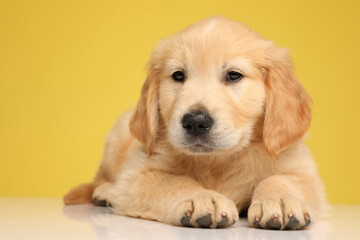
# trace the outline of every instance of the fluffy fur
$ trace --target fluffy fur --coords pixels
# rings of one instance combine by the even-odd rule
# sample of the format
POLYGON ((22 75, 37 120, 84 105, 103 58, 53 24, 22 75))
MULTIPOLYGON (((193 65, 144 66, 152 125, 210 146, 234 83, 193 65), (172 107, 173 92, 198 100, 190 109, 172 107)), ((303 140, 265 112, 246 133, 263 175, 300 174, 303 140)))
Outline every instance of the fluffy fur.
POLYGON ((311 118, 309 97, 293 74, 291 61, 286 50, 275 47, 273 43, 262 38, 244 24, 221 17, 214 17, 194 24, 177 34, 161 42, 155 49, 150 60, 148 75, 143 87, 140 99, 135 110, 122 116, 107 137, 103 160, 93 183, 77 187, 64 197, 65 204, 76 204, 94 201, 101 205, 107 204, 118 214, 160 221, 164 223, 197 227, 226 227, 232 225, 238 218, 240 211, 248 208, 248 220, 252 227, 276 229, 301 229, 321 215, 326 205, 323 188, 310 153, 302 140, 309 126, 311 118), (180 120, 186 113, 199 110, 208 112, 215 122, 206 139, 190 142, 180 120), (226 82, 226 74, 233 70, 241 72, 244 76, 239 82, 226 82), (176 82, 171 77, 174 71, 184 71, 186 77, 184 82, 176 82))

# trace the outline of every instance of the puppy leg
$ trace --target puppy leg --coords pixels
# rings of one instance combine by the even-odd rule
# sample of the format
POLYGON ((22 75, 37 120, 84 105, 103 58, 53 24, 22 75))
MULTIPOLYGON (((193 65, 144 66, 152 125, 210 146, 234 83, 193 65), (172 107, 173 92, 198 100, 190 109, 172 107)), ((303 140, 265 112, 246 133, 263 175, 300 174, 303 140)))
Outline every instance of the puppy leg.
POLYGON ((118 175, 126 159, 126 155, 129 147, 130 147, 134 140, 134 139, 130 134, 128 127, 130 115, 130 113, 125 113, 117 122, 113 128, 110 132, 107 137, 103 155, 103 159, 101 163, 100 167, 94 180, 94 190, 92 194, 92 198, 95 205, 103 206, 107 206, 109 204, 107 202, 109 191, 118 175))
POLYGON ((120 214, 154 220, 173 225, 192 227, 209 227, 211 228, 232 226, 238 218, 238 212, 233 201, 214 191, 204 189, 203 187, 192 178, 185 176, 179 176, 166 173, 159 170, 142 170, 131 176, 124 174, 111 190, 109 198, 114 212, 120 214))
POLYGON ((314 210, 320 207, 321 198, 317 192, 316 181, 315 180, 313 185, 309 180, 310 176, 274 175, 263 180, 257 187, 254 192, 251 205, 248 214, 248 220, 251 225, 258 228, 275 229, 301 229, 308 226, 312 221, 314 210))

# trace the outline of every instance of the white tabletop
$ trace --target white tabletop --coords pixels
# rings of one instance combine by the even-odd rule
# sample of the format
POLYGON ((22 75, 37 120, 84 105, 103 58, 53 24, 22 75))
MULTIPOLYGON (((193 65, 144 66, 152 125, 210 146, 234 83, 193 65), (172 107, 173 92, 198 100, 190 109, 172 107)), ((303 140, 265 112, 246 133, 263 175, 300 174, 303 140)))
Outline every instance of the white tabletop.
POLYGON ((156 222, 120 216, 112 214, 105 207, 96 207, 90 204, 82 205, 64 206, 61 199, 37 198, 0 198, 0 239, 8 240, 17 239, 35 239, 39 240, 46 239, 62 239, 66 240, 71 239, 106 239, 137 240, 135 239, 157 240, 162 239, 187 240, 192 239, 209 240, 214 239, 229 240, 234 239, 239 240, 252 239, 256 240, 269 239, 290 239, 307 240, 314 239, 318 240, 325 239, 335 239, 339 240, 352 239, 360 239, 360 206, 350 206, 334 205, 332 209, 332 215, 328 220, 315 223, 309 230, 295 231, 283 231, 263 230, 250 228, 246 219, 242 219, 230 228, 224 229, 200 229, 171 226, 156 222))

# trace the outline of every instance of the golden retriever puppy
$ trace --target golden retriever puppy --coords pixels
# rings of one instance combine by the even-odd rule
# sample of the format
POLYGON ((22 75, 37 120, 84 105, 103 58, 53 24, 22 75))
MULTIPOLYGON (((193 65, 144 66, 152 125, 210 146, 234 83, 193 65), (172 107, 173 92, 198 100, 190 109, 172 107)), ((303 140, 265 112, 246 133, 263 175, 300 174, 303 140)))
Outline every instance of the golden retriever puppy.
POLYGON ((183 226, 219 228, 231 226, 238 219, 240 211, 248 208, 248 220, 251 227, 271 229, 303 229, 322 213, 326 204, 323 187, 310 153, 303 140, 311 121, 310 98, 292 72, 292 66, 287 50, 278 48, 270 41, 265 40, 244 24, 221 17, 214 17, 194 24, 177 34, 163 41, 155 48, 149 63, 148 76, 144 84, 140 99, 134 112, 125 113, 108 135, 100 168, 93 182, 76 187, 64 197, 65 204, 76 204, 94 201, 98 205, 108 205, 117 214, 154 220, 169 224, 183 226))

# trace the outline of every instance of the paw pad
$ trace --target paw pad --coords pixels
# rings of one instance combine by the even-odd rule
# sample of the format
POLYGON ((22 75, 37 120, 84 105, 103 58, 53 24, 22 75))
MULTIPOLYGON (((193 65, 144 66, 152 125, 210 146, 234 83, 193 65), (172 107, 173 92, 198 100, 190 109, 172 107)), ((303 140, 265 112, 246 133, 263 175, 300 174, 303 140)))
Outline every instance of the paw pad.
POLYGON ((209 226, 213 223, 212 222, 210 215, 207 215, 203 216, 199 218, 196 219, 196 221, 200 226, 201 227, 211 227, 209 226))
POLYGON ((299 220, 294 216, 290 216, 289 219, 287 226, 286 224, 286 229, 292 229, 298 226, 299 224, 299 220))
POLYGON ((93 203, 97 206, 102 206, 106 207, 108 204, 106 199, 101 200, 97 197, 94 197, 93 199, 93 203))
POLYGON ((184 216, 181 218, 181 222, 184 226, 189 227, 193 227, 193 226, 190 222, 190 216, 184 216))
POLYGON ((254 224, 254 227, 261 229, 262 228, 260 223, 258 222, 260 221, 254 221, 253 226, 254 224))
POLYGON ((304 216, 305 224, 305 225, 301 227, 303 228, 307 226, 311 223, 311 220, 310 215, 306 213, 304 216))
MULTIPOLYGON (((216 228, 218 228, 225 227, 229 221, 228 217, 225 215, 224 217, 223 215, 221 221, 217 223, 216 228)), ((235 221, 234 222, 235 224, 235 221)))
POLYGON ((271 219, 266 223, 266 227, 269 229, 277 230, 281 229, 281 224, 279 220, 278 215, 273 215, 271 219))

